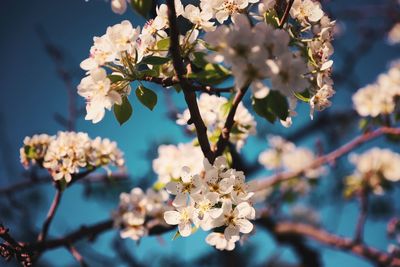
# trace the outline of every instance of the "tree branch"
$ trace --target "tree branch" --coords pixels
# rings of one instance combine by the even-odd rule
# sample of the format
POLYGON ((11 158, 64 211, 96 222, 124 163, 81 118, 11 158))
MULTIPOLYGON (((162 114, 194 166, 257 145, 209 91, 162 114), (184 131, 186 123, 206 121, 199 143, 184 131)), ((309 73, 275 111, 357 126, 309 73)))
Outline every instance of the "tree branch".
POLYGON ((302 175, 305 171, 316 168, 328 163, 333 163, 337 159, 348 153, 357 147, 364 143, 381 136, 385 134, 400 135, 400 128, 381 127, 371 132, 365 133, 353 139, 353 140, 337 149, 328 154, 319 157, 314 160, 310 165, 306 166, 302 169, 296 171, 292 171, 282 172, 275 175, 258 180, 258 188, 261 190, 272 186, 276 184, 293 178, 302 175))
MULTIPOLYGON (((385 252, 380 251, 372 247, 366 245, 354 243, 353 240, 335 235, 310 225, 285 221, 281 221, 276 223, 272 230, 276 234, 280 235, 287 234, 297 234, 314 240, 322 244, 330 247, 336 249, 353 253, 353 254, 363 258, 381 267, 400 267, 400 258, 396 257, 385 252)), ((259 224, 264 225, 270 223, 265 219, 261 219, 259 224)))
POLYGON ((50 207, 46 218, 43 224, 42 230, 41 231, 38 237, 38 241, 40 242, 45 240, 47 236, 50 225, 54 217, 60 202, 62 195, 62 191, 61 189, 57 187, 55 196, 54 197, 53 201, 50 207))
POLYGON ((216 147, 215 156, 216 157, 221 156, 229 142, 230 133, 234 124, 234 119, 238 106, 239 105, 248 89, 248 86, 245 86, 245 87, 239 90, 235 96, 230 110, 228 115, 224 126, 219 137, 216 147))
POLYGON ((210 163, 213 163, 215 158, 214 154, 211 149, 207 134, 207 129, 201 116, 198 106, 195 92, 193 91, 185 76, 186 72, 181 55, 179 41, 179 34, 177 22, 176 17, 176 12, 174 2, 174 0, 167 0, 168 11, 168 15, 170 31, 170 35, 171 41, 169 50, 172 57, 174 68, 178 77, 178 79, 182 87, 185 99, 190 112, 191 118, 188 123, 194 123, 199 143, 203 153, 210 163))
POLYGON ((71 254, 77 261, 82 267, 88 267, 88 265, 85 261, 82 255, 77 251, 75 247, 71 245, 67 245, 66 247, 71 254))
POLYGON ((363 241, 363 236, 365 223, 367 218, 368 210, 368 189, 364 186, 363 186, 360 191, 359 193, 360 211, 357 223, 355 232, 354 241, 356 243, 362 243, 363 241))
MULTIPOLYGON (((186 79, 187 82, 190 86, 190 90, 204 92, 210 94, 215 94, 231 92, 233 89, 232 87, 220 88, 215 88, 211 86, 207 85, 198 85, 194 84, 194 82, 188 79, 186 79)), ((160 85, 164 87, 174 86, 172 85, 180 84, 179 78, 175 76, 176 77, 169 77, 163 78, 148 76, 146 76, 138 80, 143 81, 152 82, 160 85)))
POLYGON ((31 256, 26 249, 17 242, 9 233, 9 229, 5 228, 1 223, 0 226, 0 238, 2 238, 5 242, 6 243, 0 244, 0 255, 7 261, 11 260, 14 256, 23 266, 31 266, 32 264, 32 260, 31 256))
POLYGON ((288 18, 290 11, 291 8, 294 2, 294 0, 289 0, 289 1, 286 7, 283 15, 280 21, 279 22, 279 28, 282 28, 288 18))

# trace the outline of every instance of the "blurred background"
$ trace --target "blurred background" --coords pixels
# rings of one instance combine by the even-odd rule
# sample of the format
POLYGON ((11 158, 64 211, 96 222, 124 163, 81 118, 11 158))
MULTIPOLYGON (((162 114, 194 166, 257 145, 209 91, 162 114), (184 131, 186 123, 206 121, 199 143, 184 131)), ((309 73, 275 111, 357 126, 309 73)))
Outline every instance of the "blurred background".
MULTIPOLYGON (((92 137, 101 136, 117 141, 119 146, 125 153, 129 177, 122 180, 79 183, 66 191, 50 231, 50 237, 58 237, 77 229, 80 225, 95 223, 108 218, 118 202, 120 192, 128 191, 134 186, 146 186, 157 180, 151 168, 151 161, 156 157, 158 144, 187 142, 192 139, 173 119, 175 113, 184 109, 183 95, 157 86, 151 87, 158 93, 159 103, 152 113, 132 99, 134 111, 131 120, 121 127, 109 111, 102 122, 95 125, 83 119, 85 102, 76 93, 76 87, 84 73, 79 67, 79 63, 88 56, 93 36, 101 36, 107 27, 128 18, 134 25, 142 25, 146 20, 129 10, 122 16, 112 13, 109 2, 101 0, 49 0, 29 1, 0 0, 0 50, 1 60, 0 83, 1 92, 0 119, 0 221, 10 228, 16 238, 27 241, 34 240, 42 224, 55 191, 50 183, 35 183, 24 191, 1 190, 31 177, 19 162, 19 149, 25 136, 41 133, 55 134, 60 130, 72 129, 87 132, 92 137)), ((299 116, 294 119, 294 125, 289 129, 258 120, 258 135, 250 138, 242 153, 247 163, 252 167, 248 177, 253 178, 268 174, 257 163, 258 154, 267 147, 266 136, 270 134, 279 134, 299 145, 325 152, 329 151, 348 141, 358 133, 358 119, 352 109, 351 96, 355 90, 374 81, 379 73, 385 72, 389 63, 400 56, 400 46, 389 46, 386 40, 388 31, 399 18, 398 1, 339 0, 321 2, 331 18, 336 19, 338 27, 334 48, 334 77, 336 93, 333 106, 321 113, 317 113, 313 121, 308 118, 308 105, 300 105, 299 116)), ((255 235, 233 252, 218 252, 204 242, 206 234, 200 231, 188 238, 182 238, 172 241, 174 233, 170 232, 158 237, 146 237, 140 243, 120 239, 118 231, 110 231, 100 236, 93 242, 83 241, 77 244, 77 248, 91 266, 219 266, 299 266, 297 257, 290 248, 276 242, 268 233, 258 227, 255 235)), ((352 236, 359 206, 354 202, 344 201, 340 191, 342 179, 352 171, 345 156, 320 183, 313 194, 296 202, 314 209, 319 213, 321 222, 327 230, 343 235, 352 236)), ((366 242, 382 250, 386 250, 389 243, 386 233, 387 221, 395 214, 400 215, 399 193, 396 189, 391 195, 372 199, 370 206, 371 212, 366 227, 366 242)), ((329 267, 345 266, 367 267, 372 265, 356 257, 308 242, 309 246, 318 251, 324 266, 329 267)), ((74 266, 78 265, 69 252, 64 248, 49 251, 40 258, 37 266, 74 266)), ((391 148, 399 153, 400 149, 381 138, 360 148, 361 152, 373 144, 391 148)), ((16 263, 0 261, 1 266, 12 266, 16 263)), ((284 209, 290 209, 294 204, 288 203, 284 209)))

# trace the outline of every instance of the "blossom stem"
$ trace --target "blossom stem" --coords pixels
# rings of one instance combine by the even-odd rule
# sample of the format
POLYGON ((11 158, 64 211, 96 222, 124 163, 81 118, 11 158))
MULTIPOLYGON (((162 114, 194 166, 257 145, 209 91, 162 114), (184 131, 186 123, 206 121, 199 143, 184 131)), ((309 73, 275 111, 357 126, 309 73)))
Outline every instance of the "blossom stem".
POLYGON ((217 142, 215 153, 215 157, 222 155, 227 145, 228 145, 230 133, 234 124, 234 119, 238 106, 242 100, 248 89, 248 86, 245 86, 237 92, 233 101, 232 106, 229 112, 224 126, 217 142))
POLYGON ((288 18, 290 10, 294 2, 294 0, 289 0, 289 1, 286 7, 283 15, 280 21, 279 22, 279 28, 282 28, 288 18))
POLYGON ((71 254, 77 261, 82 267, 88 267, 88 265, 85 261, 83 257, 75 247, 71 245, 67 245, 66 247, 71 254))
POLYGON ((50 207, 45 221, 44 222, 41 233, 39 235, 37 239, 40 242, 45 240, 47 236, 50 226, 51 223, 54 217, 61 200, 62 194, 62 190, 58 187, 57 187, 55 196, 54 197, 53 201, 50 207))
POLYGON ((364 186, 360 189, 359 193, 360 211, 356 227, 354 241, 356 243, 361 243, 363 242, 363 238, 364 228, 366 222, 368 211, 368 192, 367 188, 364 186))

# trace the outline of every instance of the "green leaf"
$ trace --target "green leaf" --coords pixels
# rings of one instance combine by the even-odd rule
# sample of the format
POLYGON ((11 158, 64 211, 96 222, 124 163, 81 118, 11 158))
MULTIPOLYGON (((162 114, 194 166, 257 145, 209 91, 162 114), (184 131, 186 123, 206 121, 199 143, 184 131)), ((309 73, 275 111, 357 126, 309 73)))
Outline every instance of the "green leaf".
POLYGON ((142 59, 141 64, 156 65, 162 65, 170 61, 170 58, 154 56, 149 56, 142 59))
POLYGON ((253 98, 253 100, 252 105, 255 112, 260 116, 264 118, 270 122, 270 123, 274 123, 276 119, 276 117, 270 110, 268 106, 268 103, 267 98, 261 99, 253 98))
POLYGON ((230 73, 230 71, 221 65, 208 63, 203 67, 202 68, 203 70, 199 72, 189 74, 189 78, 197 79, 200 82, 206 84, 218 84, 224 81, 229 77, 230 73))
POLYGON ((151 90, 143 86, 139 86, 136 90, 136 95, 139 101, 145 106, 151 110, 153 110, 157 103, 157 95, 151 90))
POLYGON ((167 38, 163 39, 157 42, 157 48, 161 50, 168 50, 170 46, 170 38, 167 38))
POLYGON ((265 12, 264 17, 264 21, 268 24, 272 25, 273 27, 278 28, 279 26, 279 19, 275 10, 273 8, 271 11, 265 12))
POLYGON ((115 83, 119 81, 123 81, 124 79, 125 78, 120 75, 109 75, 107 77, 112 81, 110 82, 115 83))
POLYGON ((141 15, 146 18, 148 15, 151 9, 153 4, 153 0, 131 0, 131 5, 133 9, 141 15))
MULTIPOLYGON (((306 95, 305 91, 304 93, 300 93, 296 92, 294 94, 296 98, 304 102, 309 103, 310 99, 309 97, 305 96, 306 95)), ((308 91, 306 91, 308 95, 309 95, 308 91)))
POLYGON ((289 114, 289 108, 288 103, 286 98, 277 91, 275 91, 271 90, 267 97, 268 100, 268 104, 271 109, 272 113, 273 113, 282 120, 286 120, 289 114))
POLYGON ((148 70, 144 70, 140 72, 140 76, 143 77, 157 77, 159 76, 159 72, 157 70, 153 69, 146 69, 148 70))
POLYGON ((132 114, 133 110, 131 105, 127 97, 125 95, 122 100, 122 104, 120 105, 115 104, 114 107, 114 114, 120 125, 122 125, 127 121, 128 121, 132 114))
POLYGON ((208 63, 204 58, 206 54, 202 52, 195 52, 193 53, 194 57, 194 60, 192 60, 192 63, 196 66, 200 68, 204 68, 208 63))
POLYGON ((261 99, 253 98, 253 107, 256 113, 260 116, 266 119, 273 124, 277 117, 282 120, 286 119, 288 115, 288 109, 289 109, 287 101, 285 97, 278 92, 271 90, 267 97, 261 99))

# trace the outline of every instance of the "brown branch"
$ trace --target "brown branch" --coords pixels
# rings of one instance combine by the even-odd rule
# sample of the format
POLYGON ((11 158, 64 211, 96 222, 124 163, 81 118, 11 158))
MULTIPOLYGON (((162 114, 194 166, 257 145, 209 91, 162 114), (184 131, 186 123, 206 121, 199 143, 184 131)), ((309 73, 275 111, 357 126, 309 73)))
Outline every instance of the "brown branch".
MULTIPOLYGON (((50 239, 42 242, 38 242, 27 245, 31 251, 42 253, 47 250, 55 249, 61 247, 69 246, 79 241, 84 239, 88 239, 92 241, 99 235, 109 230, 113 229, 114 223, 112 219, 110 219, 99 223, 88 226, 82 226, 77 230, 70 233, 62 237, 54 239, 50 239)), ((154 223, 151 219, 146 225, 149 230, 149 235, 159 235, 170 231, 173 227, 167 227, 158 223, 154 223)))
POLYGON ((360 211, 357 223, 355 232, 354 241, 356 243, 362 243, 363 241, 363 236, 365 223, 367 218, 368 210, 368 189, 364 186, 360 191, 359 193, 360 211))
POLYGON ((258 189, 264 189, 270 187, 276 184, 302 175, 305 171, 316 168, 328 163, 334 163, 336 159, 340 158, 362 144, 385 134, 400 135, 400 128, 381 127, 371 132, 365 133, 355 138, 351 141, 328 154, 321 156, 317 158, 309 165, 302 169, 296 171, 292 171, 282 172, 272 176, 261 179, 258 182, 258 189))
POLYGON ((289 0, 289 1, 286 7, 283 15, 280 21, 279 22, 279 28, 282 28, 284 24, 288 18, 289 16, 290 10, 294 2, 294 0, 289 0))
POLYGON ((90 226, 82 226, 77 230, 63 237, 58 238, 54 239, 50 239, 42 242, 39 242, 28 245, 31 250, 40 253, 44 252, 45 250, 49 250, 61 247, 65 247, 75 243, 80 240, 87 238, 92 240, 98 235, 112 229, 113 225, 113 220, 107 220, 90 226))
POLYGON ((71 245, 67 245, 66 247, 71 254, 77 261, 82 267, 88 267, 88 265, 85 261, 83 257, 75 247, 71 245))
POLYGON ((235 97, 232 103, 232 106, 228 114, 227 118, 216 145, 215 156, 216 157, 221 156, 229 142, 230 133, 234 124, 234 119, 238 106, 242 100, 249 86, 245 86, 245 87, 239 90, 235 96, 235 97))
POLYGON ((9 233, 9 229, 5 228, 1 223, 0 226, 0 238, 1 238, 6 242, 2 244, 0 244, 0 256, 1 256, 7 261, 11 260, 13 257, 24 266, 31 266, 32 264, 32 260, 31 255, 26 248, 19 244, 9 233))
MULTIPOLYGON (((204 92, 210 94, 215 94, 231 92, 233 89, 232 87, 220 88, 215 88, 211 86, 207 85, 198 85, 194 84, 194 82, 188 79, 186 79, 187 82, 190 86, 190 90, 204 92)), ((142 78, 137 80, 150 82, 158 84, 164 87, 167 87, 175 85, 180 84, 179 78, 175 76, 176 77, 170 77, 162 78, 156 77, 146 76, 142 78)))
POLYGON ((42 229, 38 237, 38 241, 40 242, 45 240, 47 236, 49 229, 51 223, 54 217, 60 202, 62 195, 62 190, 59 188, 57 188, 56 191, 53 201, 49 209, 48 213, 44 222, 43 225, 42 229))
MULTIPOLYGON (((278 235, 287 234, 297 234, 314 240, 322 244, 332 248, 352 253, 382 267, 400 267, 400 258, 394 256, 382 251, 380 251, 375 248, 365 245, 353 242, 353 240, 335 235, 310 225, 300 223, 296 223, 284 221, 276 222, 273 232, 278 235)), ((263 218, 260 223, 264 226, 263 218)))
POLYGON ((174 68, 177 74, 178 79, 183 90, 184 95, 191 117, 190 121, 187 123, 194 123, 199 143, 203 153, 210 163, 213 163, 215 158, 214 154, 211 149, 207 134, 207 129, 201 116, 198 106, 195 92, 191 88, 191 87, 186 78, 186 70, 184 66, 183 61, 181 54, 179 42, 179 34, 176 16, 176 12, 174 2, 174 0, 167 0, 168 12, 168 16, 169 22, 171 43, 170 46, 169 51, 172 57, 174 68))

